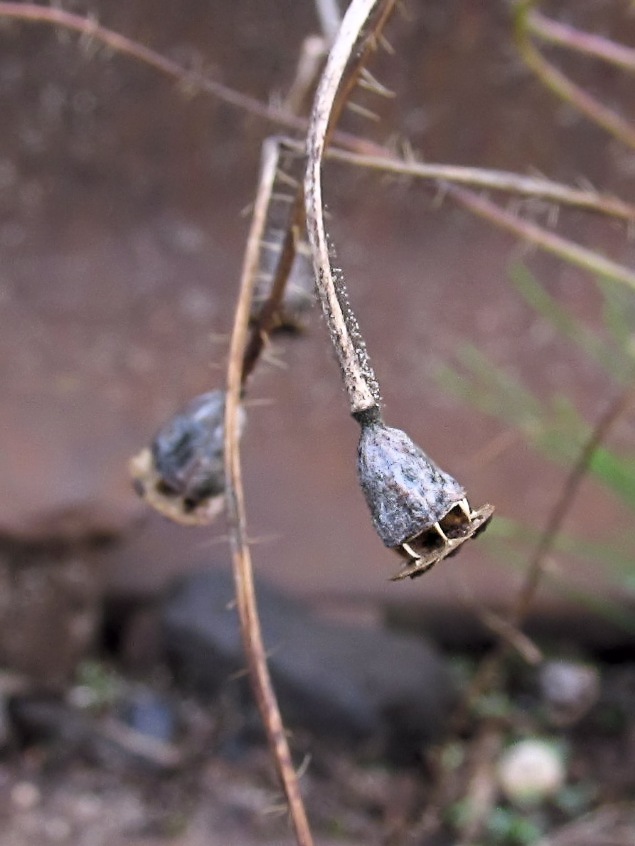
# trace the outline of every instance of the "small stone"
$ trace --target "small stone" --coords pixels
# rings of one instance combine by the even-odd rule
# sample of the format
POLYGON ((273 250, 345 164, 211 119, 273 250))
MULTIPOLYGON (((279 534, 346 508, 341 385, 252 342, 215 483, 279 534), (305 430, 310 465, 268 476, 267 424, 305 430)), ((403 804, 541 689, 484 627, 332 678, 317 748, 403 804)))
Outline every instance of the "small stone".
POLYGON ((121 711, 121 718, 124 723, 136 732, 166 743, 172 742, 175 736, 177 720, 173 706, 167 699, 149 690, 139 690, 130 695, 123 704, 121 711))
POLYGON ((515 744, 504 752, 499 762, 498 771, 499 784, 506 797, 512 802, 519 805, 537 804, 557 793, 564 785, 566 778, 565 768, 560 754, 552 744, 538 739, 528 739, 515 744))
MULTIPOLYGON (((302 603, 259 581, 257 587, 258 604, 269 665, 285 720, 291 730, 295 725, 307 728, 321 738, 351 743, 372 739, 375 748, 382 747, 397 756, 418 754, 422 744, 441 734, 454 697, 449 674, 441 656, 424 638, 398 634, 379 628, 363 628, 322 620, 302 603)), ((178 679, 204 696, 225 692, 231 682, 251 701, 251 694, 244 676, 245 661, 234 597, 234 585, 230 574, 219 570, 187 576, 178 582, 163 608, 163 632, 165 648, 178 679)))
POLYGON ((572 724, 584 716, 600 697, 600 678, 598 669, 578 662, 562 660, 548 661, 541 669, 539 680, 541 693, 548 710, 551 721, 559 726, 572 724))

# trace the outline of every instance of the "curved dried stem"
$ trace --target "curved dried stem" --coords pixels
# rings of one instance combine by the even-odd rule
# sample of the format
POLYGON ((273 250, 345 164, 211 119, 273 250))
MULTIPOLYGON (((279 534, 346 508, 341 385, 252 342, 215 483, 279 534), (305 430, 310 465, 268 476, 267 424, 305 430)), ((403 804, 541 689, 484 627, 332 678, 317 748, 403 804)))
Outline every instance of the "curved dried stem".
POLYGON ((569 104, 597 125, 604 129, 627 146, 635 148, 635 127, 629 122, 595 98, 582 88, 574 83, 564 74, 545 58, 533 44, 529 36, 530 29, 528 20, 534 0, 525 0, 516 6, 515 25, 515 38, 518 51, 527 65, 547 88, 558 97, 569 104))
MULTIPOLYGON (((329 131, 355 79, 354 73, 347 79, 346 72, 363 28, 378 9, 382 21, 395 3, 378 0, 353 0, 347 11, 321 77, 314 103, 307 136, 307 169, 305 181, 305 210, 309 240, 312 250, 317 290, 348 395, 351 413, 358 414, 379 406, 379 389, 354 316, 347 301, 346 291, 340 270, 332 266, 330 245, 327 238, 324 221, 321 173, 322 161, 329 131)), ((375 42, 368 36, 364 46, 358 55, 363 55, 375 42)), ((356 69, 362 67, 357 60, 356 69)))
MULTIPOLYGON (((257 608, 252 566, 246 531, 246 518, 238 438, 238 415, 242 384, 243 360, 247 342, 249 316, 261 243, 252 230, 247 245, 229 352, 225 417, 225 466, 226 502, 237 603, 244 649, 253 688, 270 747, 287 800, 292 821, 299 846, 312 846, 313 842, 280 712, 268 669, 257 608)), ((260 185, 271 183, 275 177, 275 158, 266 153, 263 157, 263 179, 260 185)), ((255 220, 264 220, 269 195, 261 189, 255 201, 254 216, 255 220)))

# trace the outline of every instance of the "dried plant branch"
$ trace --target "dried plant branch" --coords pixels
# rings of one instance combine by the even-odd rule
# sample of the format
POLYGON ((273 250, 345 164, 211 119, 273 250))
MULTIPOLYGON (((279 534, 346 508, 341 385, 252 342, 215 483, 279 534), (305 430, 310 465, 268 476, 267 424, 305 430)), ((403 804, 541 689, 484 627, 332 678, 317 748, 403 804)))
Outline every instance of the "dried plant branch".
POLYGON ((323 156, 339 89, 363 27, 380 4, 378 0, 353 0, 346 13, 322 75, 315 99, 307 136, 307 170, 305 182, 305 209, 309 239, 312 248, 317 290, 348 395, 351 414, 358 414, 378 407, 380 401, 378 386, 354 317, 342 302, 343 279, 340 271, 332 267, 331 254, 324 223, 321 172, 323 156))
POLYGON ((415 161, 397 157, 364 155, 331 146, 325 153, 325 158, 355 166, 416 178, 434 181, 441 184, 448 182, 541 199, 631 221, 635 220, 635 206, 616 197, 595 191, 576 188, 544 178, 525 176, 513 172, 465 166, 439 164, 415 161))
MULTIPOLYGON (((240 402, 242 387, 243 363, 247 341, 249 317, 259 258, 260 244, 257 226, 252 228, 247 245, 229 352, 225 414, 225 494, 238 610, 245 653, 252 684, 271 750, 286 797, 297 841, 300 846, 312 846, 313 842, 279 708, 269 673, 258 614, 251 559, 246 530, 246 518, 238 439, 240 402)), ((265 186, 273 184, 275 178, 276 158, 266 148, 263 157, 263 179, 255 203, 253 217, 264 226, 269 197, 265 186)))
MULTIPOLYGON (((301 131, 306 129, 307 121, 295 115, 287 109, 279 109, 208 78, 195 70, 187 69, 136 41, 102 26, 92 18, 78 15, 57 8, 41 6, 34 3, 18 3, 0 2, 0 17, 28 22, 60 26, 97 41, 112 50, 129 56, 176 80, 187 88, 212 95, 233 106, 278 125, 301 131)), ((626 219, 632 219, 632 206, 618 199, 589 192, 581 192, 553 183, 551 190, 547 179, 545 185, 528 183, 528 177, 518 176, 514 185, 513 175, 491 173, 491 177, 477 169, 467 168, 463 179, 462 169, 454 167, 448 172, 439 171, 435 176, 434 169, 443 166, 408 163, 406 167, 390 150, 367 140, 338 131, 334 135, 339 145, 352 151, 350 162, 360 166, 377 167, 414 176, 458 182, 503 190, 508 190, 502 185, 507 184, 511 191, 579 206, 626 219)), ((542 18, 531 10, 527 16, 527 27, 540 27, 542 18)), ((344 150, 331 150, 325 154, 344 161, 347 154, 344 150)), ((533 242, 541 247, 540 239, 533 242)), ((498 226, 498 220, 491 219, 498 226)), ((566 259, 566 254, 558 253, 566 259)))
POLYGON ((559 98, 568 103, 593 122, 604 129, 627 146, 635 148, 635 127, 630 123, 573 82, 543 56, 531 41, 528 17, 535 0, 523 0, 516 5, 515 20, 515 38, 517 48, 522 59, 546 87, 559 98))
POLYGON ((77 15, 59 8, 39 5, 35 3, 0 2, 0 18, 19 20, 25 22, 53 25, 76 32, 87 38, 99 43, 120 54, 128 56, 179 82, 188 90, 205 92, 248 113, 289 129, 303 131, 306 127, 306 120, 298 117, 287 110, 278 108, 235 90, 209 78, 193 69, 188 69, 135 40, 103 26, 93 17, 77 15))
MULTIPOLYGON (((304 228, 303 196, 300 181, 290 195, 285 195, 282 201, 286 207, 283 217, 280 243, 269 243, 268 239, 273 238, 273 211, 276 205, 276 188, 281 190, 294 184, 296 177, 289 172, 289 164, 285 164, 282 154, 288 145, 285 139, 273 137, 263 143, 263 163, 259 188, 266 209, 263 215, 253 215, 249 238, 259 244, 258 259, 254 271, 257 277, 263 270, 262 252, 266 250, 278 250, 271 278, 267 280, 267 293, 255 316, 252 308, 252 329, 244 354, 241 381, 243 388, 254 369, 265 346, 269 335, 278 318, 284 293, 297 251, 297 243, 304 228), (279 185, 284 180, 287 184, 279 185)), ((303 156, 298 163, 303 170, 304 162, 303 156)))
POLYGON ((603 257, 596 251, 583 247, 571 241, 546 230, 541 226, 520 218, 516 215, 502 209, 496 204, 473 192, 456 186, 448 185, 446 189, 447 194, 458 204, 499 227, 521 237, 525 241, 532 244, 596 275, 614 279, 635 289, 635 271, 603 257))
POLYGON ((555 21, 532 9, 527 15, 525 22, 528 31, 545 42, 570 49, 593 58, 599 59, 616 66, 628 72, 635 72, 635 49, 622 45, 602 36, 581 31, 564 23, 555 21))
MULTIPOLYGON (((294 196, 286 196, 290 210, 284 225, 284 234, 276 267, 268 294, 258 314, 245 355, 243 370, 243 385, 253 369, 262 351, 268 334, 275 323, 291 270, 298 251, 298 244, 305 230, 303 185, 298 183, 294 196)), ((332 135, 351 91, 364 78, 366 86, 375 91, 384 90, 366 70, 365 65, 395 4, 395 0, 384 0, 378 5, 379 13, 373 21, 371 31, 355 54, 354 61, 347 64, 346 71, 330 109, 330 116, 324 139, 325 146, 332 135), (367 79, 373 79, 373 84, 369 83, 367 79)), ((277 143, 279 178, 283 177, 287 187, 295 184, 296 173, 293 166, 289 167, 282 155, 283 149, 289 154, 295 149, 304 156, 305 146, 290 139, 278 138, 277 143)), ((270 226, 268 222, 272 217, 275 204, 275 184, 270 189, 270 206, 262 230, 258 236, 262 242, 270 226)), ((342 305, 348 302, 345 289, 341 284, 337 294, 342 305)), ((304 78, 300 87, 304 90, 312 84, 311 80, 304 78)), ((359 333, 355 323, 348 328, 356 338, 359 333)), ((330 7, 331 23, 335 20, 336 7, 330 7)), ((349 307, 345 315, 353 316, 349 307)), ((317 64, 312 64, 313 71, 317 71, 317 64)), ((292 90, 298 87, 293 83, 292 90)))

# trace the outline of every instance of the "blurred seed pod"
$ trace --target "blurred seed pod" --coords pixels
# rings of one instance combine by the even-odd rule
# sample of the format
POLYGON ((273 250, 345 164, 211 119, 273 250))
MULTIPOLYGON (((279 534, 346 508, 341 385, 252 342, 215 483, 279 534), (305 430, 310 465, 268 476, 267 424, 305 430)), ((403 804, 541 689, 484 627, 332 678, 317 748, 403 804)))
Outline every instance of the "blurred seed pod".
POLYGON ((406 560, 406 565, 393 579, 413 578, 423 573, 439 561, 455 553, 463 543, 483 530, 493 514, 494 507, 487 505, 476 511, 471 509, 462 486, 451 476, 442 470, 401 430, 388 427, 379 418, 363 424, 358 450, 358 476, 376 530, 384 545, 394 550, 406 560))
MULTIPOLYGON (((300 240, 296 245, 296 251, 286 284, 282 301, 275 315, 271 331, 303 331, 306 327, 308 315, 315 302, 315 279, 310 249, 306 240, 300 240)), ((255 323, 259 321, 262 308, 268 297, 275 275, 281 251, 284 234, 283 230, 269 230, 261 248, 259 272, 251 309, 250 320, 255 323)))
MULTIPOLYGON (((150 447, 143 450, 130 461, 130 470, 135 488, 141 497, 163 515, 183 524, 207 524, 214 520, 223 508, 225 483, 224 458, 224 427, 225 391, 215 390, 196 397, 162 426, 155 436, 150 447)), ((241 407, 239 416, 240 434, 244 427, 245 413, 241 407)))

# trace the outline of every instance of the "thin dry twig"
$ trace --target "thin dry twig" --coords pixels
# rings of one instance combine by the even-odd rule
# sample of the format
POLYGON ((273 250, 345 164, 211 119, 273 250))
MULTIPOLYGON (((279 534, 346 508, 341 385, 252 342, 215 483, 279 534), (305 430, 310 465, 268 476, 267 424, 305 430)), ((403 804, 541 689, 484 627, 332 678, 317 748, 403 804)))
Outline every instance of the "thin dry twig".
POLYGON ((396 157, 363 155, 332 147, 325 152, 325 158, 359 167, 433 181, 441 184, 449 182, 529 197, 534 197, 631 221, 635 220, 635 206, 616 197, 591 190, 583 190, 543 178, 527 176, 511 172, 473 167, 421 162, 396 157))
MULTIPOLYGON (((225 414, 225 443, 226 505, 238 609, 244 648, 252 684, 271 750, 286 797, 293 826, 299 846, 312 846, 313 841, 279 708, 269 673, 257 608, 252 566, 246 528, 246 518, 238 436, 239 406, 242 388, 243 361, 247 343, 249 317, 261 244, 255 227, 250 234, 245 254, 240 291, 236 308, 229 352, 225 414)), ((261 187, 255 200, 254 217, 264 225, 269 197, 267 191, 261 187)), ((275 177, 275 157, 265 151, 261 186, 272 184, 275 177)))
POLYGON ((559 497, 551 512, 547 523, 528 566, 523 585, 517 596, 510 622, 517 627, 523 624, 529 610, 543 574, 546 561, 553 548, 558 535, 570 510, 576 495, 596 452, 617 422, 627 413, 635 400, 635 387, 630 386, 613 399, 597 422, 581 450, 577 460, 565 480, 559 497))
POLYGON ((573 82, 563 73, 544 57, 531 41, 528 19, 536 0, 524 0, 516 5, 515 22, 515 35, 516 45, 520 55, 526 64, 546 87, 559 98, 568 103, 583 115, 631 148, 635 148, 635 127, 630 123, 573 82))
POLYGON ((499 227, 518 236, 524 241, 532 244, 596 275, 619 281, 635 289, 635 271, 603 257, 598 252, 584 247, 545 229, 510 212, 506 211, 484 197, 455 185, 448 185, 445 192, 458 204, 499 227))
POLYGON ((87 38, 99 43, 120 54, 128 56, 179 82, 188 90, 204 92, 253 115, 287 128, 302 131, 306 129, 306 119, 300 118, 288 111, 263 102, 233 89, 207 77, 193 69, 188 69, 135 40, 103 26, 93 17, 74 14, 59 8, 39 5, 35 3, 0 2, 0 18, 19 20, 24 22, 57 26, 76 32, 87 38))
MULTIPOLYGON (((611 403, 595 425, 564 482, 558 498, 550 512, 548 520, 529 562, 523 583, 517 594, 513 607, 508 616, 509 624, 519 629, 524 624, 544 572, 546 563, 587 472, 590 464, 598 448, 606 439, 610 431, 616 423, 628 410, 635 400, 635 387, 629 387, 618 395, 611 403)), ((509 650, 509 645, 502 641, 484 663, 474 677, 466 697, 466 707, 458 722, 464 720, 470 705, 492 682, 499 672, 509 650)))
POLYGON ((547 43, 567 48, 614 65, 628 72, 635 72, 635 49, 617 43, 612 40, 596 34, 581 31, 565 23, 555 21, 532 9, 525 19, 525 24, 529 32, 547 43))

